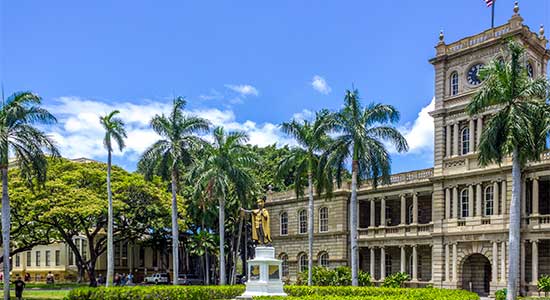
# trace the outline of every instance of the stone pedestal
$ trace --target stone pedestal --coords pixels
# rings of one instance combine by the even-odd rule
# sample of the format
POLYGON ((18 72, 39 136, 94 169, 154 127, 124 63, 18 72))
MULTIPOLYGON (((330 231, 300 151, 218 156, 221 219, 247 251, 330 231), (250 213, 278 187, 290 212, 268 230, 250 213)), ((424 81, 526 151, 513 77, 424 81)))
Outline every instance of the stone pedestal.
POLYGON ((256 247, 255 252, 255 258, 251 260, 248 260, 248 272, 245 293, 238 299, 250 299, 255 296, 287 296, 283 289, 283 283, 281 279, 282 265, 282 261, 275 258, 275 249, 272 247, 256 247))

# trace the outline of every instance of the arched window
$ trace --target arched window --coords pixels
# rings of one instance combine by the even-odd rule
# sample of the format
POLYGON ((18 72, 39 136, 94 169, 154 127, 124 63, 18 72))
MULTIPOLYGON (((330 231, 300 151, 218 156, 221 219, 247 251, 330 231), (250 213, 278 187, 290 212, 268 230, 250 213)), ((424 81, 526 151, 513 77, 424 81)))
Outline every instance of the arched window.
POLYGON ((493 186, 490 185, 485 188, 484 195, 485 213, 486 217, 494 214, 494 195, 493 186))
POLYGON ((468 189, 463 189, 461 192, 461 198, 460 196, 461 203, 460 201, 461 213, 461 217, 463 218, 468 217, 469 213, 469 193, 468 189))
POLYGON ((308 265, 308 258, 306 254, 305 253, 301 253, 299 257, 298 262, 299 271, 302 272, 303 272, 307 271, 308 265))
POLYGON ((453 96, 458 94, 459 82, 459 77, 457 72, 453 72, 450 77, 450 94, 453 96))
POLYGON ((532 78, 533 78, 534 74, 534 69, 532 64, 530 63, 532 62, 527 62, 526 66, 526 70, 529 77, 532 78))
POLYGON ((328 230, 328 218, 329 216, 327 207, 322 207, 319 211, 319 232, 327 232, 328 230))
POLYGON ((288 233, 288 215, 286 212, 282 212, 280 216, 280 234, 283 235, 287 235, 288 233))
POLYGON ((279 255, 279 258, 282 262, 282 275, 283 277, 287 277, 289 276, 289 272, 288 255, 285 253, 283 253, 279 255))
POLYGON ((299 226, 298 230, 299 234, 303 234, 307 233, 307 214, 306 210, 300 210, 299 213, 299 222, 298 226, 299 226))
POLYGON ((462 140, 462 155, 468 154, 470 150, 470 131, 468 127, 466 127, 462 130, 461 134, 462 140))
POLYGON ((327 252, 323 252, 319 254, 318 263, 320 266, 329 268, 329 256, 327 252))

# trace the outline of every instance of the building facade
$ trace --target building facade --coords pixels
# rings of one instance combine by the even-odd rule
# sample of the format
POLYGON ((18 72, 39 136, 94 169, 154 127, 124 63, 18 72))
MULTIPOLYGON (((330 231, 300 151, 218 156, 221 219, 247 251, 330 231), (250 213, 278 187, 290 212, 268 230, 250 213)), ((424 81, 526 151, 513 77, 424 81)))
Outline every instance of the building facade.
MULTIPOLYGON (((358 192, 359 235, 359 269, 370 273, 375 282, 381 282, 387 275, 398 272, 408 272, 411 278, 409 285, 468 289, 483 295, 493 294, 498 289, 505 288, 507 279, 509 210, 512 190, 511 160, 499 165, 479 166, 477 149, 483 127, 497 108, 473 117, 468 116, 464 109, 480 85, 477 70, 491 60, 501 56, 505 39, 512 38, 523 44, 527 50, 526 66, 530 76, 546 75, 549 53, 543 28, 537 33, 532 32, 523 22, 516 4, 513 15, 507 23, 452 43, 446 43, 442 33, 436 48, 436 56, 429 61, 435 69, 435 109, 430 113, 434 120, 434 168, 392 175, 390 184, 379 186, 375 189, 367 185, 361 186, 358 192)), ((521 293, 535 293, 538 276, 550 273, 550 152, 546 152, 539 162, 527 164, 522 176, 521 283, 521 293)), ((296 199, 293 192, 273 194, 267 204, 272 216, 273 243, 279 258, 283 260, 283 275, 295 281, 298 272, 307 268, 307 199, 296 199)), ((349 238, 349 186, 345 186, 335 192, 331 200, 315 197, 315 219, 314 260, 316 264, 331 267, 348 264, 350 255, 349 238)))

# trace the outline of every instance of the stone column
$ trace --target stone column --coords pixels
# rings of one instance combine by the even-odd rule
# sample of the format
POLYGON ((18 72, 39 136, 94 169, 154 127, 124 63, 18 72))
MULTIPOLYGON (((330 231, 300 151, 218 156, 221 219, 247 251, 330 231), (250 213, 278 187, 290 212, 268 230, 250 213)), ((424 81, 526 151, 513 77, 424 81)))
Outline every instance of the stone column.
POLYGON ((458 196, 458 188, 459 187, 455 186, 453 188, 453 204, 452 217, 456 219, 458 218, 458 209, 459 205, 458 196))
POLYGON ((445 219, 450 219, 451 217, 451 190, 450 188, 446 188, 445 191, 445 219))
POLYGON ((483 125, 483 116, 479 116, 477 119, 477 128, 476 141, 477 139, 476 146, 476 150, 479 150, 479 147, 481 136, 483 125))
POLYGON ((507 181, 508 180, 504 179, 501 184, 501 193, 502 197, 501 202, 501 210, 503 215, 507 214, 507 181))
POLYGON ((418 275, 417 277, 418 269, 418 264, 417 249, 417 245, 413 245, 412 248, 412 259, 413 263, 412 272, 412 281, 418 281, 418 275))
POLYGON ((456 122, 453 126, 453 155, 459 155, 459 137, 458 139, 459 131, 459 122, 456 122))
POLYGON ((478 183, 476 186, 476 201, 475 199, 476 206, 475 204, 476 210, 476 216, 482 216, 484 215, 483 210, 483 198, 482 187, 482 183, 478 183))
POLYGON ((405 225, 407 224, 406 219, 406 198, 405 194, 401 194, 400 196, 401 204, 400 203, 401 217, 400 223, 401 225, 405 225))
POLYGON ((447 126, 446 124, 446 153, 445 151, 446 157, 451 157, 452 154, 451 149, 451 128, 452 126, 448 124, 447 126))
POLYGON ((525 242, 523 241, 521 241, 520 254, 520 286, 523 285, 525 285, 525 275, 526 255, 525 242))
POLYGON ((527 189, 526 184, 526 179, 524 178, 522 178, 521 195, 521 201, 522 217, 527 217, 527 209, 526 202, 527 204, 526 189, 527 189))
POLYGON ((413 218, 412 223, 414 224, 418 224, 418 193, 414 192, 416 193, 413 193, 413 218))
POLYGON ((532 214, 534 215, 538 215, 539 213, 539 179, 538 177, 534 177, 533 179, 532 186, 532 205, 532 214))
POLYGON ((497 241, 493 241, 492 244, 492 254, 493 258, 492 265, 492 282, 495 283, 498 281, 498 243, 497 241))
POLYGON ((400 272, 404 273, 406 270, 406 250, 404 245, 401 245, 400 248, 400 255, 401 253, 400 260, 400 272))
POLYGON ((370 200, 370 227, 374 228, 375 226, 375 200, 374 198, 370 200))
POLYGON ((474 204, 473 206, 474 200, 474 187, 473 185, 469 185, 468 190, 468 217, 473 217, 474 215, 474 204))
POLYGON ((445 281, 448 282, 450 281, 450 256, 449 245, 447 242, 445 245, 445 281))
POLYGON ((500 203, 499 190, 499 185, 497 181, 493 182, 493 209, 498 211, 499 203, 500 203))
POLYGON ((381 211, 380 209, 381 217, 381 226, 386 226, 386 212, 385 197, 381 197, 381 211))
POLYGON ((470 119, 469 122, 469 153, 473 153, 474 152, 475 140, 475 124, 473 119, 470 119))
POLYGON ((532 250, 532 280, 531 284, 536 286, 538 279, 538 240, 531 240, 532 250))
POLYGON ((500 270, 501 276, 501 280, 502 282, 506 282, 506 243, 507 242, 503 241, 501 243, 501 272, 500 270))
POLYGON ((370 247, 370 274, 373 280, 375 280, 375 249, 374 247, 370 247))
POLYGON ((385 278, 386 276, 386 272, 385 249, 383 245, 380 249, 381 250, 381 254, 380 256, 381 262, 380 267, 381 265, 380 279, 382 282, 385 278))
POLYGON ((457 282, 457 244, 456 242, 452 244, 452 280, 453 282, 457 282))

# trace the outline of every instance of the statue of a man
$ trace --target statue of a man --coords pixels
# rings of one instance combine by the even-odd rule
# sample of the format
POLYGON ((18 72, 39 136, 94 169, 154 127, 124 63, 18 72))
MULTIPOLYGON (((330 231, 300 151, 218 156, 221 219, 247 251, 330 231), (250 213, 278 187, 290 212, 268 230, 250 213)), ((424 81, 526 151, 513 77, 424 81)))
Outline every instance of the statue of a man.
POLYGON ((258 199, 257 204, 258 208, 253 210, 248 210, 241 208, 244 213, 250 213, 252 216, 252 238, 257 244, 264 245, 270 245, 272 241, 270 231, 270 219, 268 211, 264 207, 266 201, 262 199, 258 199))

